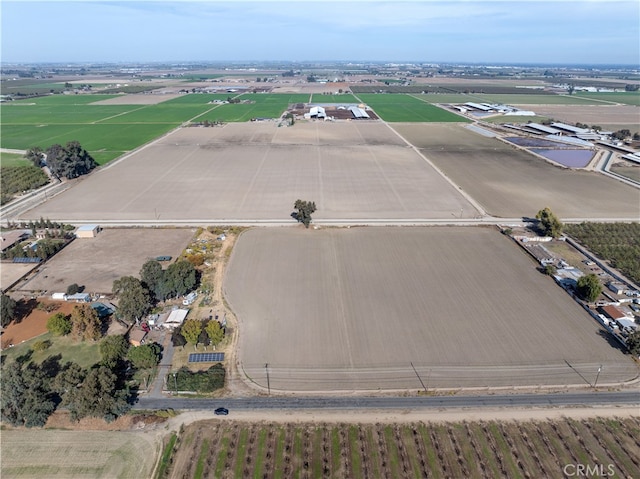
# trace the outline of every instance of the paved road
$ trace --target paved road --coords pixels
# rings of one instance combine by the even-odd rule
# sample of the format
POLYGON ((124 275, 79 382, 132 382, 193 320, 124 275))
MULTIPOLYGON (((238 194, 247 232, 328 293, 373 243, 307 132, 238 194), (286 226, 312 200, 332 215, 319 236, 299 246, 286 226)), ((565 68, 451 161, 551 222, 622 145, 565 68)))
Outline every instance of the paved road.
POLYGON ((209 410, 222 406, 235 410, 307 410, 329 409, 340 410, 365 409, 408 409, 473 408, 516 407, 520 408, 535 407, 551 407, 617 405, 638 405, 638 411, 640 415, 640 389, 631 391, 603 392, 588 392, 544 394, 527 394, 464 396, 420 397, 264 397, 238 398, 204 399, 166 398, 162 399, 142 397, 134 407, 144 409, 209 410))

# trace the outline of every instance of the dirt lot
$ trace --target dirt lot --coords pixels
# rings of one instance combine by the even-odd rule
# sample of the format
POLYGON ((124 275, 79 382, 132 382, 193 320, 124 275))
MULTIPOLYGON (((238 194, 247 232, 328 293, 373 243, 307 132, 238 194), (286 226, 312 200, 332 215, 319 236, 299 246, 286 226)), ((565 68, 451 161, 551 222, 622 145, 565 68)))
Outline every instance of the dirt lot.
POLYGON ((640 193, 637 189, 597 173, 586 171, 573 171, 553 166, 540 158, 491 138, 486 138, 458 125, 407 124, 394 126, 402 135, 419 148, 434 164, 477 201, 492 215, 503 217, 533 216, 542 208, 548 205, 560 218, 616 218, 637 220, 640 215, 640 193))
POLYGON ((211 128, 185 128, 171 134, 128 158, 94 173, 65 192, 23 215, 30 218, 44 217, 72 223, 76 221, 171 221, 209 224, 213 221, 272 220, 294 223, 290 215, 297 198, 313 200, 317 206, 316 219, 384 218, 399 219, 461 217, 473 218, 478 213, 452 185, 443 178, 419 155, 400 140, 394 132, 382 123, 334 122, 298 122, 292 127, 277 127, 277 122, 254 122, 211 128))
POLYGON ((537 105, 532 107, 532 105, 514 105, 520 108, 527 110, 534 109, 537 115, 552 118, 556 121, 574 124, 578 122, 592 125, 615 124, 636 124, 636 129, 631 132, 640 130, 640 108, 635 106, 625 105, 616 105, 604 104, 602 105, 537 105))
POLYGON ((167 254, 175 259, 182 251, 195 233, 195 229, 188 228, 178 229, 154 229, 150 228, 128 229, 115 229, 105 228, 94 238, 81 238, 75 240, 59 253, 38 269, 38 273, 28 279, 16 288, 17 292, 46 291, 50 294, 54 292, 65 292, 68 285, 75 283, 85 287, 85 293, 111 293, 113 281, 123 276, 132 275, 137 277, 142 266, 148 259, 167 254))
POLYGON ((402 389, 581 384, 592 381, 600 364, 604 365, 600 379, 603 383, 630 380, 638 374, 635 364, 609 341, 595 321, 547 277, 536 271, 534 264, 511 240, 490 228, 362 228, 307 230, 295 228, 249 230, 241 235, 232 256, 225 282, 225 294, 240 322, 239 355, 242 369, 252 381, 265 388, 268 368, 271 389, 307 391, 322 390, 402 389))
POLYGON ((2 289, 4 290, 32 270, 38 267, 38 264, 18 263, 7 262, 3 262, 0 266, 0 284, 2 285, 2 289))
POLYGON ((1 343, 2 349, 8 348, 10 344, 17 345, 27 340, 47 332, 46 325, 48 318, 57 313, 70 314, 77 303, 53 301, 49 301, 41 299, 27 299, 18 303, 18 314, 21 319, 19 322, 13 322, 3 330, 1 343), (54 305, 58 308, 49 312, 37 309, 36 308, 38 302, 54 305))

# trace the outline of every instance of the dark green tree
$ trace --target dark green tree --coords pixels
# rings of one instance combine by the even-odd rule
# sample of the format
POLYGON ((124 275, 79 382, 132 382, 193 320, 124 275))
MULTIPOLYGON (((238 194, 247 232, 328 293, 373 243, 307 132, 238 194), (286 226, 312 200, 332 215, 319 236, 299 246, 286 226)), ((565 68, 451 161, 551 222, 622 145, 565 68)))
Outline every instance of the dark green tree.
POLYGON ((539 221, 540 229, 542 234, 546 236, 550 236, 556 238, 560 236, 562 232, 563 225, 557 217, 551 211, 548 207, 546 207, 537 213, 536 217, 539 221))
POLYGON ((160 263, 155 260, 150 260, 144 263, 140 271, 140 278, 145 287, 159 300, 164 300, 163 292, 162 288, 164 280, 164 271, 160 263))
POLYGON ((627 337, 626 342, 627 347, 631 353, 633 355, 637 357, 640 356, 640 329, 633 332, 627 337))
POLYGON ((87 374, 87 371, 76 363, 72 362, 67 362, 60 370, 53 382, 53 390, 61 397, 73 390, 81 386, 87 374))
POLYGON ((67 288, 66 293, 68 295, 73 295, 81 291, 79 290, 81 289, 79 285, 75 283, 71 283, 67 288))
POLYGON ((0 320, 2 327, 8 326, 13 319, 15 319, 16 310, 17 302, 7 295, 3 294, 0 297, 0 320))
POLYGON ((114 281, 112 291, 118 298, 118 314, 120 318, 130 323, 137 322, 149 311, 150 305, 150 295, 147 289, 145 288, 140 280, 132 276, 126 276, 114 281))
POLYGON ((73 420, 78 420, 84 417, 96 417, 105 419, 107 422, 111 422, 130 408, 128 401, 129 392, 127 388, 122 386, 117 375, 106 366, 101 365, 90 370, 79 386, 70 388, 62 397, 62 405, 67 407, 73 420))
POLYGON ((552 276, 556 274, 557 273, 557 269, 555 265, 551 264, 547 264, 546 266, 545 264, 544 271, 546 275, 552 276))
POLYGON ((44 153, 41 148, 36 146, 28 149, 23 157, 28 160, 32 162, 35 167, 41 167, 43 163, 44 159, 44 153))
POLYGON ((129 349, 129 343, 125 337, 121 335, 109 335, 101 341, 99 346, 103 364, 111 369, 115 368, 119 363, 125 359, 129 349))
POLYGON ((592 302, 596 300, 602 291, 602 285, 597 275, 593 274, 587 274, 579 278, 577 282, 577 293, 580 298, 588 302, 592 302))
POLYGON ((299 199, 294 203, 294 208, 296 211, 294 214, 297 221, 303 223, 307 229, 312 219, 311 215, 316 211, 316 207, 315 202, 305 201, 299 199))
POLYGON ((130 348, 127 356, 128 358, 136 369, 147 369, 156 366, 159 362, 162 356, 162 349, 160 345, 154 342, 130 348))
POLYGON ((164 274, 165 287, 174 295, 177 297, 185 294, 193 289, 197 283, 197 276, 195 268, 189 261, 181 260, 169 265, 164 274))
POLYGON ((69 316, 68 316, 63 313, 59 312, 51 316, 47 321, 46 327, 49 332, 56 336, 64 336, 69 334, 72 330, 72 324, 69 316))
POLYGON ((15 426, 38 427, 43 427, 48 418, 55 409, 55 405, 49 379, 43 369, 31 362, 26 365, 19 361, 14 361, 3 368, 2 377, 0 384, 0 406, 2 420, 15 426))
POLYGON ((98 165, 90 154, 76 141, 69 141, 64 148, 60 144, 55 144, 49 147, 46 152, 47 158, 47 164, 53 174, 59 177, 63 176, 69 179, 77 177, 88 173, 98 165))

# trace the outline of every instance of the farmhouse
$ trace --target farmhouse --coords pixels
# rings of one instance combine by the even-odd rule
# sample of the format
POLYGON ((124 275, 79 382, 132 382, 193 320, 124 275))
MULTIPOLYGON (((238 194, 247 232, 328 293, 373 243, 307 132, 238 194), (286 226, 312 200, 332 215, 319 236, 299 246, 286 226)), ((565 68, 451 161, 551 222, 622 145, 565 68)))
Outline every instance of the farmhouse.
POLYGON ((96 237, 100 230, 99 225, 94 225, 88 224, 90 225, 83 225, 79 227, 76 231, 76 238, 91 238, 96 237))
POLYGON ((625 290, 625 288, 623 285, 611 282, 610 281, 607 285, 608 289, 612 291, 615 294, 623 294, 625 290))
POLYGON ((614 321, 626 318, 625 314, 622 310, 617 307, 613 305, 608 305, 601 307, 601 311, 607 316, 614 321))
POLYGON ((129 333, 129 343, 134 346, 138 346, 142 345, 147 334, 147 332, 142 330, 134 329, 132 329, 129 333))

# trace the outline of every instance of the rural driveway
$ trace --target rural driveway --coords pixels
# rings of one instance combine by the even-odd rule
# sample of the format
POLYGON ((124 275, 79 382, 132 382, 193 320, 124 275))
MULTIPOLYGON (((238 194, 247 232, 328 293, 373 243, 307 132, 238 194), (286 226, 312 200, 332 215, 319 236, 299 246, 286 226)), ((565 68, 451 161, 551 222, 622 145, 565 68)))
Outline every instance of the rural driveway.
POLYGON ((143 396, 146 397, 156 399, 160 399, 164 398, 163 391, 165 383, 165 379, 167 376, 171 367, 174 349, 171 339, 171 334, 167 331, 164 336, 162 359, 158 369, 158 373, 150 389, 149 393, 143 396))

